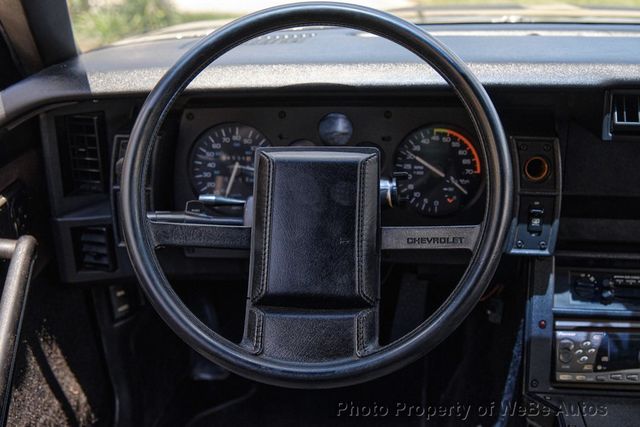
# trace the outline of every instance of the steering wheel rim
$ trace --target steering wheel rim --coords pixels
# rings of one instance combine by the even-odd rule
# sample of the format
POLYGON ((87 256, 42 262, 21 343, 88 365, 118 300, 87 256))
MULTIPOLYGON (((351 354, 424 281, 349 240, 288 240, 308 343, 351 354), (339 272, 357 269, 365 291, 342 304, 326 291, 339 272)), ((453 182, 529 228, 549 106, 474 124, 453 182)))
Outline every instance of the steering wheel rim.
POLYGON ((210 360, 239 375, 274 385, 305 388, 324 388, 342 386, 363 382, 388 374, 424 356, 452 332, 467 316, 478 301, 493 275, 500 259, 511 215, 512 199, 512 173, 508 146, 498 115, 486 91, 460 58, 420 28, 392 15, 365 7, 336 3, 303 3, 272 8, 243 17, 213 32, 190 49, 161 79, 145 101, 132 130, 123 165, 121 188, 121 212, 127 249, 136 275, 151 304, 172 330, 190 346, 210 360), (415 329, 403 337, 362 358, 326 363, 303 364, 260 358, 211 330, 193 315, 171 287, 157 259, 147 223, 145 200, 145 176, 160 127, 177 98, 202 70, 222 55, 240 44, 265 34, 284 29, 312 25, 348 27, 381 36, 411 51, 437 71, 448 83, 461 100, 476 130, 486 166, 486 208, 479 239, 466 271, 443 305, 415 329))

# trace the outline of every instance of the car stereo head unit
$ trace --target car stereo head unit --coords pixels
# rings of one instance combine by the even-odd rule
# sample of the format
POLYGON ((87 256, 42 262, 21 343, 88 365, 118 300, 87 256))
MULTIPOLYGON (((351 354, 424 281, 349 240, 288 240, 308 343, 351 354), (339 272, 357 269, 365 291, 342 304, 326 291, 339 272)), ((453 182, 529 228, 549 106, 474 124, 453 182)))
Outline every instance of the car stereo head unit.
POLYGON ((640 322, 604 322, 582 321, 557 321, 555 332, 555 380, 560 383, 629 384, 640 385, 640 322))

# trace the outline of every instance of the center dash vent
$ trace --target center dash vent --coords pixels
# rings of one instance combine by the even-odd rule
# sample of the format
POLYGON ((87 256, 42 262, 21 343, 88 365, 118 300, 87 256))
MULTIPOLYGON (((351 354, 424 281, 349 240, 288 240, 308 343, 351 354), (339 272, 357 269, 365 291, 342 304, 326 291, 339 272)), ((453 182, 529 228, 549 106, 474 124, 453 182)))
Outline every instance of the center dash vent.
POLYGON ((60 155, 64 195, 76 195, 104 193, 106 189, 107 175, 104 168, 105 137, 104 118, 103 113, 89 113, 64 116, 57 119, 58 140, 60 155))
POLYGON ((77 270, 80 271, 114 271, 116 267, 114 251, 113 237, 110 226, 88 226, 73 229, 72 234, 77 270))
POLYGON ((640 93, 613 92, 611 96, 611 131, 627 131, 629 130, 636 131, 640 130, 640 93))

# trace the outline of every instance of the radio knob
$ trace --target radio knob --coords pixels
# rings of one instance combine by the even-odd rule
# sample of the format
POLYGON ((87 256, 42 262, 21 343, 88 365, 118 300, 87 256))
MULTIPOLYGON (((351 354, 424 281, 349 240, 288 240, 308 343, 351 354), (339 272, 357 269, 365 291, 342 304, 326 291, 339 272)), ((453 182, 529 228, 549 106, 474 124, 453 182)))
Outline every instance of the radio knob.
POLYGON ((572 351, 574 348, 574 342, 568 339, 564 339, 560 341, 559 346, 561 350, 565 350, 572 351))
POLYGON ((559 360, 563 363, 569 363, 572 359, 573 354, 568 350, 561 350, 559 353, 559 360))
POLYGON ((615 295, 613 290, 609 289, 603 289, 601 293, 601 300, 603 304, 610 304, 614 299, 615 295))

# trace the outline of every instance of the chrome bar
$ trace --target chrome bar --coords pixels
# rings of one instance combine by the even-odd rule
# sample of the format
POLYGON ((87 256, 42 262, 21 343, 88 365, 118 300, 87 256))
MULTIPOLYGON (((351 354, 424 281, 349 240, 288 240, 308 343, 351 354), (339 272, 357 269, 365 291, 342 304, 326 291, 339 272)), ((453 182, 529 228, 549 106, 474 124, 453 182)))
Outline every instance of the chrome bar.
POLYGON ((8 269, 0 302, 0 397, 2 401, 0 416, 0 425, 5 426, 12 388, 13 370, 21 329, 22 320, 26 304, 32 269, 36 256, 36 240, 30 236, 23 236, 16 240, 0 239, 0 258, 11 259, 8 269))

